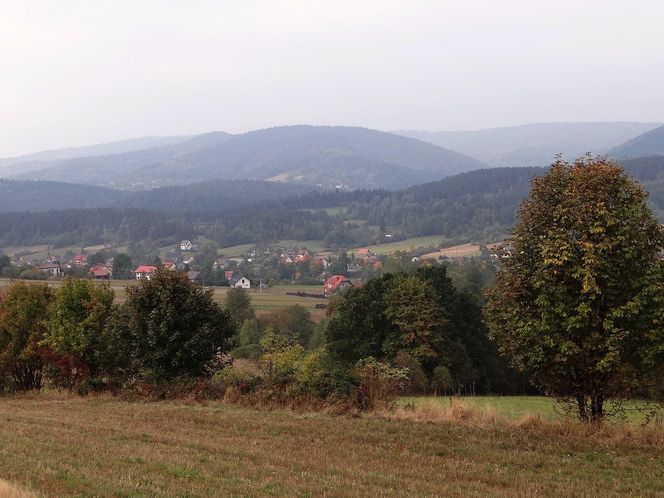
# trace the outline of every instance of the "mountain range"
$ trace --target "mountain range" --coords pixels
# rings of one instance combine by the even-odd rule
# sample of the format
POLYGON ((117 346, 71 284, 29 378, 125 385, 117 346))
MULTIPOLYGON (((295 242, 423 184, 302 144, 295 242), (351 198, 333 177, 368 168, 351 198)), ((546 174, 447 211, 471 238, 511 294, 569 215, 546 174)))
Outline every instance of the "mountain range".
POLYGON ((23 162, 4 165, 5 176, 14 178, 63 181, 126 189, 143 189, 224 179, 267 180, 325 186, 345 185, 351 188, 379 187, 384 188, 398 188, 443 178, 450 175, 484 167, 483 163, 460 154, 428 143, 394 134, 362 128, 300 125, 271 128, 235 135, 218 132, 191 137, 173 144, 114 154, 39 161, 31 160, 29 167, 23 162), (17 165, 21 171, 12 170, 17 165))
MULTIPOLYGON (((606 153, 626 142, 661 125, 661 123, 619 122, 601 122, 597 123, 542 123, 469 131, 448 131, 434 132, 414 130, 395 132, 460 152, 494 167, 533 166, 545 166, 551 164, 556 154, 562 154, 564 158, 570 160, 589 152, 593 154, 606 153)), ((622 157, 637 157, 637 155, 619 156, 622 157)), ((642 156, 651 154, 637 154, 642 156)))
MULTIPOLYGON (((191 136, 138 138, 84 147, 67 148, 0 160, 0 177, 24 180, 39 180, 73 183, 124 190, 148 190, 162 187, 211 182, 225 194, 232 194, 219 185, 218 181, 247 180, 297 184, 320 188, 341 187, 346 189, 369 188, 399 189, 444 178, 451 175, 494 166, 547 166, 559 152, 568 160, 588 152, 605 154, 618 159, 664 155, 664 127, 656 123, 610 122, 606 123, 545 123, 474 131, 446 132, 404 131, 400 134, 355 127, 298 125, 271 128, 234 135, 220 131, 191 136)), ((118 196, 100 191, 98 199, 118 196)), ((13 204, 8 199, 2 204, 7 208, 13 204)), ((36 209, 41 207, 40 200, 35 200, 36 209)))

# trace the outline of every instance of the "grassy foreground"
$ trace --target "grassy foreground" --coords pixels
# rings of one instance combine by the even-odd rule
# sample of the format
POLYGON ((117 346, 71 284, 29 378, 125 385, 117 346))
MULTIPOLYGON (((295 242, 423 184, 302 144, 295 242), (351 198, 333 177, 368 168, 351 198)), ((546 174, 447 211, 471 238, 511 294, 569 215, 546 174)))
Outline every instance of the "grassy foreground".
POLYGON ((36 398, 0 398, 0 477, 43 496, 476 496, 652 496, 664 494, 664 469, 662 445, 639 438, 616 438, 591 435, 587 437, 555 431, 497 424, 440 423, 430 424, 406 420, 293 413, 285 410, 261 411, 218 403, 205 405, 168 402, 126 402, 110 398, 36 398))

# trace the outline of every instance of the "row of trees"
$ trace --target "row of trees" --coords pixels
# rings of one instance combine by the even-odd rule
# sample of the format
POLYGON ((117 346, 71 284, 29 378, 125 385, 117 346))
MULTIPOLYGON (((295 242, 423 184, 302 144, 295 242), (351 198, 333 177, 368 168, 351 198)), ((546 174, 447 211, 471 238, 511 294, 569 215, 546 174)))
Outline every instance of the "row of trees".
POLYGON ((212 299, 212 292, 191 284, 184 273, 159 271, 155 279, 141 281, 138 285, 127 288, 126 301, 120 305, 114 304, 114 293, 109 287, 86 280, 67 278, 56 291, 44 284, 13 283, 0 299, 0 371, 8 378, 15 389, 32 389, 41 387, 46 376, 55 386, 72 387, 85 383, 104 381, 116 386, 131 381, 166 381, 185 376, 200 376, 222 352, 227 351, 234 329, 229 314, 212 299))

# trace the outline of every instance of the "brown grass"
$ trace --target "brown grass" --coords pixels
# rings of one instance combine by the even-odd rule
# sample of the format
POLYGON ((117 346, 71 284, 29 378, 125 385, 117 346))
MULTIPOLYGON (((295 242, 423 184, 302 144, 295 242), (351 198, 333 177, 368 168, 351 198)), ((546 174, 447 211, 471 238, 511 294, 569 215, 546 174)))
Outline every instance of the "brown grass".
POLYGON ((0 479, 0 498, 35 498, 36 495, 21 488, 7 481, 0 479))
POLYGON ((442 412, 440 407, 398 411, 391 415, 351 417, 282 410, 258 410, 220 403, 128 402, 108 397, 81 398, 53 394, 0 399, 0 476, 49 496, 485 496, 661 496, 664 492, 664 469, 661 439, 649 441, 636 431, 631 438, 580 427, 575 428, 529 419, 511 423, 488 411, 478 412, 458 404, 442 412))

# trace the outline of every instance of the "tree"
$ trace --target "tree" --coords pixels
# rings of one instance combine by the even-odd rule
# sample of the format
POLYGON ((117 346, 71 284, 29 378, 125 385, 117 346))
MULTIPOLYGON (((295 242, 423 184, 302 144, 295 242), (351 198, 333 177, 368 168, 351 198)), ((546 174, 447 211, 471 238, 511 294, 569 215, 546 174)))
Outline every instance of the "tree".
POLYGON ((434 289, 425 281, 415 274, 409 275, 398 275, 386 295, 386 316, 398 329, 400 333, 388 337, 383 347, 384 351, 392 356, 401 350, 406 351, 415 358, 421 361, 437 357, 442 339, 442 329, 445 324, 442 315, 442 311, 437 303, 434 289))
POLYGON ((229 342, 235 331, 230 316, 213 298, 214 291, 190 282, 185 273, 166 270, 159 268, 150 280, 143 280, 137 285, 127 288, 127 300, 120 310, 127 319, 116 322, 118 329, 113 332, 114 336, 123 338, 120 342, 130 345, 131 360, 129 369, 151 381, 170 380, 183 376, 198 377, 206 374, 209 363, 227 350, 229 342))
POLYGON ((88 280, 66 277, 58 291, 52 306, 47 324, 48 331, 44 342, 50 346, 57 354, 69 356, 81 363, 88 369, 92 378, 100 374, 100 367, 103 360, 101 356, 106 351, 105 336, 105 328, 113 313, 114 292, 110 287, 88 280))
POLYGON ((132 260, 128 254, 124 253, 119 253, 114 256, 113 261, 113 274, 114 278, 119 279, 129 279, 133 277, 133 272, 134 268, 132 260))
POLYGON ((0 371, 4 371, 11 377, 14 387, 19 390, 38 389, 42 387, 43 353, 42 341, 46 333, 45 322, 53 295, 49 287, 45 284, 14 283, 4 294, 0 299, 0 371))
POLYGON ((646 205, 646 193, 616 165, 602 158, 584 158, 570 164, 558 159, 547 175, 533 181, 530 197, 522 206, 510 242, 513 246, 512 257, 505 260, 488 295, 486 317, 491 333, 501 351, 515 367, 529 374, 533 382, 547 393, 573 405, 582 420, 599 421, 607 414, 605 404, 634 394, 658 363, 664 346, 664 274, 662 262, 655 256, 664 243, 663 231, 646 205))
POLYGON ((227 309, 236 328, 238 328, 243 324, 245 320, 253 318, 255 314, 253 309, 251 306, 251 298, 248 291, 243 288, 229 288, 226 294, 224 302, 226 310, 227 309))

